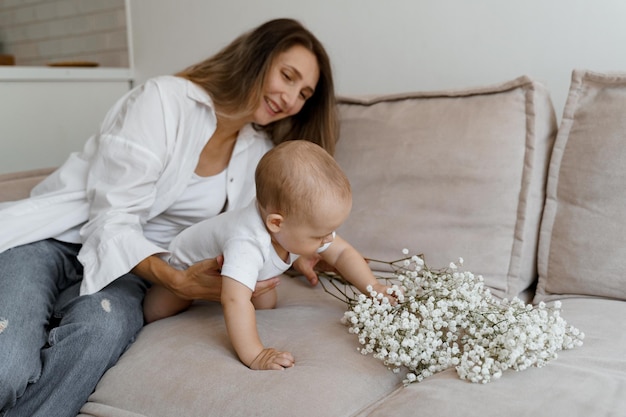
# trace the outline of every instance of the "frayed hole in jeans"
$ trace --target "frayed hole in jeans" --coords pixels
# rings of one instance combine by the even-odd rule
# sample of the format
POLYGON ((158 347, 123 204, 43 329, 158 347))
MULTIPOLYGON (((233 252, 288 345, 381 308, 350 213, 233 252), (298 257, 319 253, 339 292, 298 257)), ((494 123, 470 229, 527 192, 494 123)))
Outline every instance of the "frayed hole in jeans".
POLYGON ((111 304, 109 299, 103 299, 101 302, 101 306, 105 312, 109 313, 110 311, 111 313, 111 304))
POLYGON ((8 319, 0 317, 0 333, 1 333, 7 328, 9 323, 8 319))

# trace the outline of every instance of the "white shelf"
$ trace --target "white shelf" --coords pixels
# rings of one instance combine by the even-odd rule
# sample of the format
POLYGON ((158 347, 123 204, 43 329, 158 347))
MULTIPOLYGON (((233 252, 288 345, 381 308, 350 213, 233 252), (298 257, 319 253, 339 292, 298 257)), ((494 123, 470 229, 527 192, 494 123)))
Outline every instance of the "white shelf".
POLYGON ((119 68, 91 67, 87 68, 75 67, 48 67, 26 66, 0 66, 0 81, 85 81, 132 81, 133 77, 133 73, 132 69, 126 68, 119 68))

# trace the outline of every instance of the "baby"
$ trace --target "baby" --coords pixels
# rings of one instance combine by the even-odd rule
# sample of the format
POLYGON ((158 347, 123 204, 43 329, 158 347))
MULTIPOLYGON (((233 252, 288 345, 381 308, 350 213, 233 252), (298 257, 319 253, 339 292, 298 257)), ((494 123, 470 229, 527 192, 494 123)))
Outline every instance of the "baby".
MULTIPOLYGON (((385 294, 388 287, 377 281, 363 257, 348 243, 335 234, 335 230, 346 220, 351 209, 352 197, 349 181, 336 162, 324 149, 308 141, 295 140, 285 142, 269 151, 258 164, 255 175, 257 198, 248 207, 227 212, 194 225, 179 234, 170 245, 170 264, 183 270, 196 262, 223 254, 224 262, 221 271, 223 278, 221 298, 228 334, 239 359, 246 365, 254 370, 282 369, 293 366, 294 358, 290 353, 264 347, 256 329, 255 308, 274 308, 277 300, 275 289, 252 299, 252 294, 257 281, 272 278, 286 271, 299 256, 313 256, 317 254, 363 293, 368 294, 367 287, 372 286, 373 290, 385 294)), ((144 314, 147 322, 170 316, 187 309, 191 301, 181 299, 163 287, 153 286, 148 293, 144 302, 144 314)))

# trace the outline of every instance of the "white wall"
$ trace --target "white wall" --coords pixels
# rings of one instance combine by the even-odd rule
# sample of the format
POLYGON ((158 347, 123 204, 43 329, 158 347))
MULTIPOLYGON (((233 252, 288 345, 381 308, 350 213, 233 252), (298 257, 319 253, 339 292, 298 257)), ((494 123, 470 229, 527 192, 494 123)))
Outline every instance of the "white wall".
POLYGON ((23 170, 57 166, 64 162, 70 153, 81 149, 85 141, 94 134, 109 108, 130 88, 130 71, 122 69, 106 69, 84 68, 65 69, 61 68, 0 66, 0 174, 23 170))
MULTIPOLYGON (((558 117, 562 113, 573 68, 582 68, 600 71, 626 71, 626 23, 626 0, 427 0, 149 0, 127 0, 131 14, 127 23, 133 33, 134 67, 137 83, 155 75, 175 72, 214 53, 239 34, 271 18, 289 16, 299 19, 315 33, 326 46, 333 62, 338 93, 361 95, 471 87, 501 82, 526 74, 545 84, 551 92, 558 117)), ((41 79, 33 79, 34 87, 15 85, 14 75, 32 67, 0 67, 0 172, 59 165, 71 151, 78 150, 89 135, 95 131, 106 110, 128 85, 129 72, 113 80, 117 88, 100 88, 96 83, 88 88, 70 82, 80 97, 57 85, 47 87, 63 91, 51 94, 41 79)), ((54 69, 41 68, 47 73, 54 69)))
POLYGON ((370 94, 469 87, 505 81, 524 74, 544 83, 551 92, 557 113, 560 117, 567 93, 572 69, 581 68, 603 71, 626 71, 626 55, 623 51, 626 40, 626 1, 621 0, 268 0, 130 0, 136 79, 140 82, 153 75, 174 72, 215 52, 241 32, 273 17, 294 17, 300 20, 323 41, 332 59, 338 94, 370 94))

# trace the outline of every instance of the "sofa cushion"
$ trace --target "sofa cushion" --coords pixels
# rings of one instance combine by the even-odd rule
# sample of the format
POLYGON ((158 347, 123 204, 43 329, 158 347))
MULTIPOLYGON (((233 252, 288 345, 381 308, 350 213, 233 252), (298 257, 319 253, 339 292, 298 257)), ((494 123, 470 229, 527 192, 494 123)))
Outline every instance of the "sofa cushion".
POLYGON ((384 401, 355 417, 424 416, 452 417, 541 416, 560 417, 621 416, 626 408, 626 356, 622 353, 626 342, 626 335, 619 323, 626 313, 626 303, 615 300, 572 298, 563 301, 562 312, 568 322, 585 332, 583 347, 559 352, 558 358, 542 368, 530 368, 520 372, 506 370, 501 378, 488 384, 475 384, 460 380, 454 369, 449 369, 403 389, 394 392, 384 401))
POLYGON ((538 264, 539 278, 536 301, 579 295, 626 299, 626 188, 626 74, 605 74, 579 70, 574 70, 569 93, 550 165, 545 212, 541 232, 538 264))
POLYGON ((0 202, 12 201, 22 199, 28 197, 31 189, 53 171, 55 168, 44 168, 42 169, 38 169, 4 174, 0 175, 0 202))
POLYGON ((466 268, 483 276, 496 295, 511 297, 517 295, 536 281, 536 258, 539 224, 544 203, 544 190, 550 152, 556 132, 556 120, 549 95, 543 86, 526 77, 493 86, 468 90, 410 94, 362 98, 344 98, 340 100, 341 133, 335 156, 351 180, 354 197, 352 214, 338 231, 366 257, 388 261, 400 258, 402 249, 407 247, 412 253, 423 253, 431 267, 443 267, 463 256, 466 268))
POLYGON ((184 417, 265 416, 285 417, 352 416, 368 405, 374 404, 402 385, 402 375, 392 373, 379 361, 357 352, 358 341, 340 321, 346 306, 324 292, 320 286, 312 288, 304 279, 284 277, 279 288, 278 309, 257 311, 257 326, 264 345, 290 351, 296 359, 296 366, 282 371, 252 371, 239 361, 230 343, 219 304, 194 304, 188 312, 155 322, 143 328, 136 341, 115 365, 104 375, 95 392, 81 410, 82 415, 105 417, 184 417))

